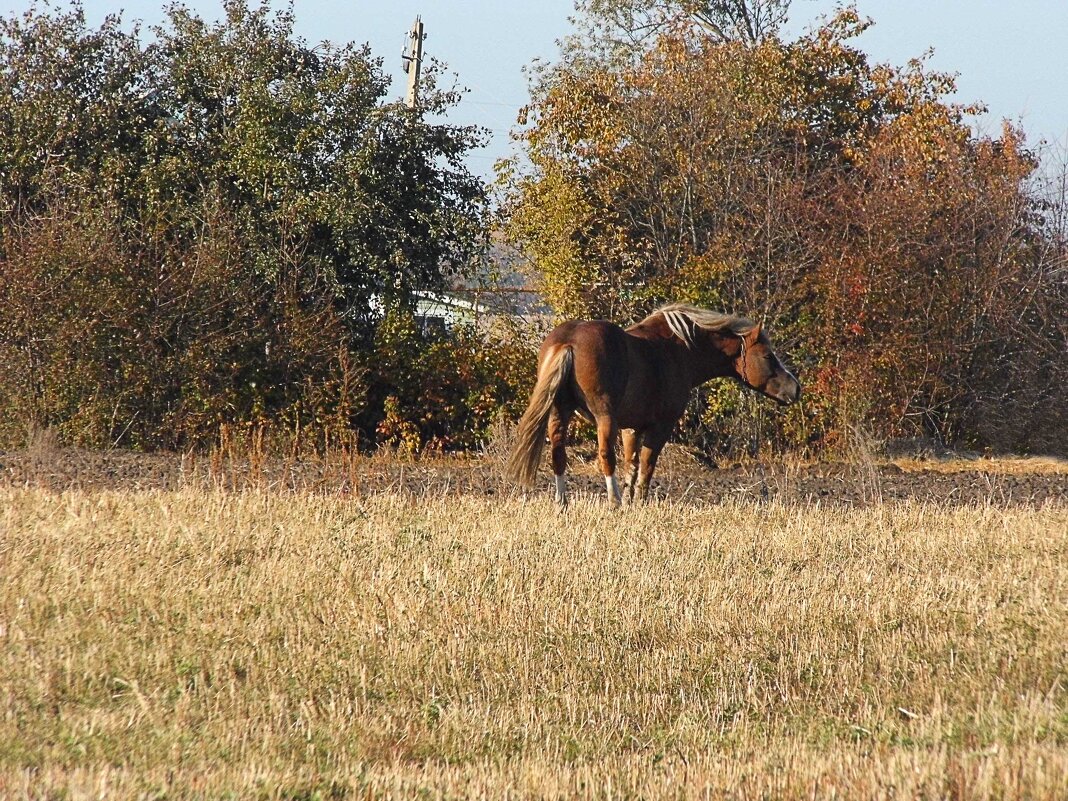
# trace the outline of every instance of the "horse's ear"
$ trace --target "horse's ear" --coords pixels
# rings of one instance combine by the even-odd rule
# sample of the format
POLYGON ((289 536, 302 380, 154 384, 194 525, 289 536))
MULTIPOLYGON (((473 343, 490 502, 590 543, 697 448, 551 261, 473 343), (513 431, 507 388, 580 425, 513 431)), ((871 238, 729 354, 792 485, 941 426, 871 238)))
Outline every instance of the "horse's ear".
POLYGON ((757 322, 751 331, 745 335, 745 339, 748 344, 754 344, 758 341, 762 328, 762 323, 757 322))

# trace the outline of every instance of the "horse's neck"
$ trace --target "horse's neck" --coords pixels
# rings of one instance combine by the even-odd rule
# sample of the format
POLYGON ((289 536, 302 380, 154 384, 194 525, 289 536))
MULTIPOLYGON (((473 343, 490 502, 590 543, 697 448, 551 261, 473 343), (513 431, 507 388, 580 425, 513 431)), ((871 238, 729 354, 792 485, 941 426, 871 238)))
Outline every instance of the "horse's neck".
POLYGON ((733 364, 739 353, 740 341, 737 337, 709 332, 691 353, 692 365, 691 370, 693 387, 698 386, 714 378, 735 375, 733 364))

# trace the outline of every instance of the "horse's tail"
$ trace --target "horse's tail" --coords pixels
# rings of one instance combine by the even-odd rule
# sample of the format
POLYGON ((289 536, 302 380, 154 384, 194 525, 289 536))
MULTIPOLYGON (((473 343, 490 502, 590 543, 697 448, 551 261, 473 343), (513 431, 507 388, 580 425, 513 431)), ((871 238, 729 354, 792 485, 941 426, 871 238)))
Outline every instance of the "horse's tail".
POLYGON ((573 372, 574 357, 571 345, 565 345, 552 354, 541 369, 527 408, 517 427, 516 442, 505 471, 509 478, 525 486, 530 486, 534 483, 544 446, 549 417, 554 403, 564 382, 573 372))

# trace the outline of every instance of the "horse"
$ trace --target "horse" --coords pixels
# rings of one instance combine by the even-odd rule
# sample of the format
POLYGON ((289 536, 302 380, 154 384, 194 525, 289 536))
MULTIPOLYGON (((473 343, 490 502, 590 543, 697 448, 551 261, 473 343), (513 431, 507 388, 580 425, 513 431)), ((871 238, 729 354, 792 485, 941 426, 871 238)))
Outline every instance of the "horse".
POLYGON ((549 333, 540 347, 536 382, 527 408, 518 425, 515 446, 506 466, 507 475, 521 485, 533 486, 548 432, 557 503, 566 507, 566 444, 569 423, 576 412, 597 426, 598 462, 605 479, 609 503, 617 507, 623 499, 616 476, 615 440, 622 433, 625 495, 628 501, 645 500, 658 457, 685 409, 692 390, 710 379, 727 376, 785 406, 800 399, 801 384, 777 357, 761 324, 740 317, 678 303, 661 307, 627 329, 605 320, 564 322, 549 333))

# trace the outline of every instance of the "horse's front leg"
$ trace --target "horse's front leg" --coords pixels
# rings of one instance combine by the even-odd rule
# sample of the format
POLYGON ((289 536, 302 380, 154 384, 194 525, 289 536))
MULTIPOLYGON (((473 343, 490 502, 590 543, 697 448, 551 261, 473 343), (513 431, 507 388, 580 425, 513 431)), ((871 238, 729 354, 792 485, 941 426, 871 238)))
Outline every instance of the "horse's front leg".
POLYGON ((596 418, 598 445, 598 460, 606 482, 609 504, 614 507, 618 507, 621 502, 621 495, 618 482, 615 475, 616 465, 615 442, 618 430, 611 416, 605 415, 596 418))
POLYGON ((628 502, 633 502, 635 484, 638 478, 639 466, 639 451, 641 447, 642 434, 632 429, 622 429, 622 435, 624 476, 623 481, 623 499, 628 502))

